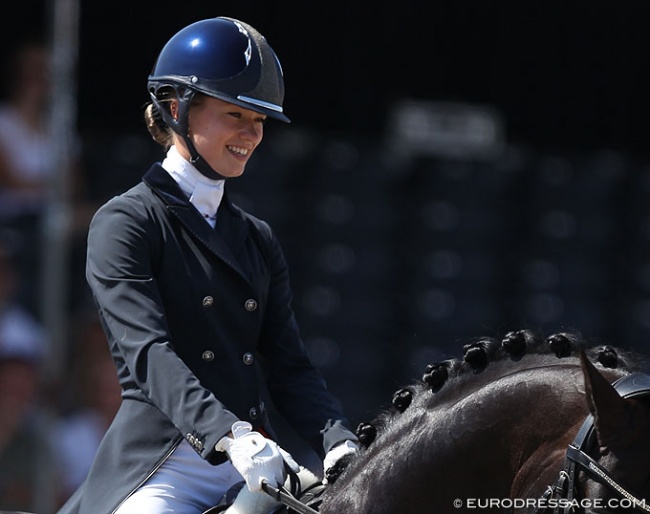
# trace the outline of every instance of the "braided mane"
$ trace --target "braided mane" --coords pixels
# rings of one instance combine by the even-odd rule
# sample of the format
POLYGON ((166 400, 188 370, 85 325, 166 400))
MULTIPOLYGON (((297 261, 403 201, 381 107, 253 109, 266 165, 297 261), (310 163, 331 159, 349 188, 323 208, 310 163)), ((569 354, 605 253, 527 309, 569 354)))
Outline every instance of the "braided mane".
MULTIPOLYGON (((538 355, 543 360, 554 363, 558 360, 576 356, 583 350, 590 360, 605 368, 614 369, 623 374, 641 370, 642 362, 639 356, 633 352, 608 345, 594 345, 577 332, 562 332, 544 336, 531 330, 520 330, 506 333, 501 339, 494 337, 483 337, 475 339, 462 347, 463 358, 450 359, 427 365, 421 380, 397 390, 393 395, 390 408, 383 411, 371 423, 360 423, 355 431, 363 448, 368 448, 374 442, 376 437, 413 404, 417 402, 419 407, 427 407, 435 405, 437 398, 458 388, 477 375, 491 369, 490 364, 504 361, 517 362, 528 356, 538 355)), ((338 478, 350 462, 343 458, 336 466, 327 472, 327 479, 331 484, 338 478)), ((491 380, 489 376, 483 378, 491 380)))

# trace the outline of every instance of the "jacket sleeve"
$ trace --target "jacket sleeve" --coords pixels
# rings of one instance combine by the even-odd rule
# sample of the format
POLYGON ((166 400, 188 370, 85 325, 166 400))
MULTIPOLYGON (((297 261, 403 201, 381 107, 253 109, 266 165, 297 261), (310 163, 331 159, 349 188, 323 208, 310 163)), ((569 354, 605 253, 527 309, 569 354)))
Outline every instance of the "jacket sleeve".
POLYGON ((160 229, 154 221, 156 214, 145 202, 129 200, 129 197, 117 197, 106 204, 96 213, 89 228, 86 275, 107 333, 125 396, 151 403, 165 415, 203 458, 214 463, 225 461, 225 454, 214 450, 216 442, 229 431, 237 417, 220 403, 211 392, 203 388, 196 377, 175 352, 154 272, 155 262, 159 259, 163 240, 160 229))
POLYGON ((349 428, 349 423, 342 411, 339 402, 329 391, 322 375, 311 363, 302 340, 292 307, 292 295, 287 264, 279 242, 268 225, 261 223, 260 228, 271 272, 271 278, 268 307, 266 312, 260 350, 268 362, 268 386, 271 397, 278 410, 300 436, 304 438, 321 457, 335 444, 346 439, 358 440, 349 428))

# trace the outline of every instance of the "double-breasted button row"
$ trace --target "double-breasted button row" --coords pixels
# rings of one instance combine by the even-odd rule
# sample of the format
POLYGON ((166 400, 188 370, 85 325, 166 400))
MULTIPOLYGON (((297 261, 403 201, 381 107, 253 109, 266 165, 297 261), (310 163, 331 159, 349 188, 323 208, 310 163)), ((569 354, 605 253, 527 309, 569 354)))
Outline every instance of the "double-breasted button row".
MULTIPOLYGON (((245 352, 242 357, 242 362, 246 365, 250 365, 254 363, 255 359, 254 354, 250 352, 245 352)), ((211 362, 215 359, 215 355, 213 351, 209 350, 204 350, 201 356, 202 360, 207 362, 211 362)))
POLYGON ((198 451, 202 451, 204 446, 202 441, 199 439, 194 435, 190 433, 186 434, 186 439, 192 447, 198 451))
MULTIPOLYGON (((255 299, 247 299, 244 303, 245 309, 249 312, 253 312, 257 310, 258 304, 255 299)), ((212 306, 214 303, 214 298, 208 295, 203 298, 202 303, 203 307, 207 308, 212 306)))

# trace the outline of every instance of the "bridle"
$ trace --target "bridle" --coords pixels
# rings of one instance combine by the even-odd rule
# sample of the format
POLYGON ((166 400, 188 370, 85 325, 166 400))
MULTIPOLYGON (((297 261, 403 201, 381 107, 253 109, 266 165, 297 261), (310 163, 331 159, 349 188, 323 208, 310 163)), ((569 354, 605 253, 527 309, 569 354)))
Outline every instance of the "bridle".
MULTIPOLYGON (((594 479, 605 485, 629 502, 637 510, 650 513, 650 503, 646 504, 645 499, 640 499, 613 479, 604 468, 588 455, 587 451, 594 446, 596 438, 593 415, 589 414, 586 418, 573 441, 567 448, 564 468, 559 474, 554 486, 548 486, 539 503, 547 507, 535 509, 537 513, 553 512, 553 514, 567 514, 574 512, 577 501, 577 477, 581 470, 587 473, 594 479)), ((650 394, 650 376, 643 373, 634 373, 618 379, 613 385, 622 398, 631 398, 650 394)))

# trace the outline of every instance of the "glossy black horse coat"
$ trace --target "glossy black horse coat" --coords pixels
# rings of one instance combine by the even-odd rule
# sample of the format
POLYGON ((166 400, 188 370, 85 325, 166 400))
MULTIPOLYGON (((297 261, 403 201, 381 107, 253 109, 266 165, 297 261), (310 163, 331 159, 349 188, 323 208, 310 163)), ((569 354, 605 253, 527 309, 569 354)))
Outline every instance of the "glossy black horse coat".
MULTIPOLYGON (((442 362, 429 366, 422 382, 398 391, 393 398, 393 408, 371 424, 359 426, 358 432, 365 447, 347 466, 322 496, 321 514, 412 514, 474 512, 534 512, 542 506, 539 499, 554 484, 565 463, 566 450, 588 415, 593 414, 597 441, 590 453, 618 483, 641 498, 650 498, 650 400, 645 397, 623 400, 610 384, 642 366, 623 352, 610 347, 589 348, 574 334, 558 334, 543 340, 526 330, 509 334, 501 341, 485 339, 466 346, 464 360, 442 362)), ((620 497, 611 487, 601 485, 584 473, 580 473, 575 497, 586 512, 618 512, 613 508, 620 497)), ((627 503, 620 512, 634 512, 627 503)))

